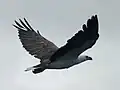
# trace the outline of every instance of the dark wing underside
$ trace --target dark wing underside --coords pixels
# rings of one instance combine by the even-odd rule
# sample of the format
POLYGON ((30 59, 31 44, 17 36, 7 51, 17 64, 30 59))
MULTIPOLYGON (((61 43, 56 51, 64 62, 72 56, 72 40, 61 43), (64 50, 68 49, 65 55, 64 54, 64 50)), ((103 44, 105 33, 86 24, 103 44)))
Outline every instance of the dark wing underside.
POLYGON ((30 54, 39 59, 41 59, 41 61, 47 59, 51 58, 50 57, 58 48, 55 44, 45 38, 41 35, 40 35, 39 31, 35 32, 31 26, 29 24, 25 18, 24 19, 25 23, 20 19, 19 19, 21 23, 20 25, 17 21, 15 21, 16 25, 12 25, 18 29, 19 37, 23 46, 30 54))
POLYGON ((84 24, 82 28, 84 29, 82 30, 81 30, 77 33, 70 39, 67 41, 66 45, 65 45, 57 50, 51 57, 50 60, 53 61, 57 59, 55 58, 58 58, 62 56, 67 55, 67 54, 71 56, 72 54, 74 58, 75 57, 79 57, 77 56, 86 50, 92 47, 95 43, 99 36, 98 31, 98 20, 97 15, 93 16, 92 15, 91 19, 88 19, 87 24, 87 25, 84 24))

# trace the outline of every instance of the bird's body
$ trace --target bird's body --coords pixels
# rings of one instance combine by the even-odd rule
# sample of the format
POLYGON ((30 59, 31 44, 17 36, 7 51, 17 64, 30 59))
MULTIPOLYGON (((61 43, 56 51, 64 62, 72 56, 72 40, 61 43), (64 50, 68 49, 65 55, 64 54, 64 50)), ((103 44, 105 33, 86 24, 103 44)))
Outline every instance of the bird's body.
POLYGON ((65 69, 73 66, 80 63, 88 60, 92 60, 92 58, 88 56, 83 56, 79 54, 83 53, 86 50, 92 47, 96 42, 99 37, 98 30, 98 22, 97 15, 93 16, 92 17, 92 18, 87 21, 87 25, 84 24, 82 28, 84 29, 82 30, 81 30, 77 33, 70 39, 69 39, 65 45, 59 48, 53 43, 45 38, 37 31, 37 33, 34 31, 25 18, 24 17, 24 21, 27 23, 25 25, 21 19, 20 20, 20 21, 22 24, 23 25, 19 24, 16 20, 15 22, 17 25, 18 26, 14 25, 18 30, 19 32, 19 37, 22 43, 24 48, 32 55, 37 58, 41 60, 40 62, 41 63, 37 65, 26 69, 25 71, 27 71, 32 70, 34 74, 39 73, 45 70, 46 69, 65 69), (79 57, 78 57, 79 55, 81 56, 79 57))
MULTIPOLYGON (((85 59, 85 56, 81 56, 77 58, 75 58, 65 59, 64 57, 60 58, 60 59, 55 61, 50 64, 49 64, 47 68, 50 69, 66 69, 78 64, 84 62, 85 61, 84 57, 85 59)), ((92 60, 90 58, 89 56, 89 60, 92 60)))
POLYGON ((70 58, 68 59, 64 57, 62 57, 57 60, 48 65, 48 69, 63 69, 68 68, 76 64, 78 60, 75 58, 70 58))

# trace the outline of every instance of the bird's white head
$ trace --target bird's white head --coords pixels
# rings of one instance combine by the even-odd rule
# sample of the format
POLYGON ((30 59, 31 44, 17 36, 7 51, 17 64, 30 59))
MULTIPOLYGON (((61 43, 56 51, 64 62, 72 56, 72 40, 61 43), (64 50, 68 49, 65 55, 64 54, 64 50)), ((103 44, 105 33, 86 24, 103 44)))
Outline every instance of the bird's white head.
POLYGON ((92 60, 92 58, 88 56, 84 55, 80 56, 78 59, 79 63, 89 60, 92 60))

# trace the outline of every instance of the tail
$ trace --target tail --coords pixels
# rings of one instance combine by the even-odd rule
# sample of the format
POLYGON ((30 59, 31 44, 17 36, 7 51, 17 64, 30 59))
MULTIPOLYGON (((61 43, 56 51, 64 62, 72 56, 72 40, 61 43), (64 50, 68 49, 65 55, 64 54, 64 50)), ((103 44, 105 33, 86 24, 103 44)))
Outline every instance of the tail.
POLYGON ((26 69, 25 71, 30 71, 31 69, 33 73, 36 74, 44 71, 46 68, 40 64, 39 65, 33 66, 26 69))

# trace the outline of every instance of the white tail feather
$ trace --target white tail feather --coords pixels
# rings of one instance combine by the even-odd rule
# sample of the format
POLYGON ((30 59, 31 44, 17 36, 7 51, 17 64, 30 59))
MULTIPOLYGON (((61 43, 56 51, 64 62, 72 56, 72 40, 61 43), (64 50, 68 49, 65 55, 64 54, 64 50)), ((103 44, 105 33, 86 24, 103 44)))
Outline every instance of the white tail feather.
POLYGON ((35 68, 36 69, 41 67, 36 67, 32 66, 34 67, 30 67, 25 70, 25 71, 29 71, 32 70, 32 72, 35 68))
POLYGON ((25 71, 35 70, 34 69, 36 68, 32 67, 27 68, 25 71))

